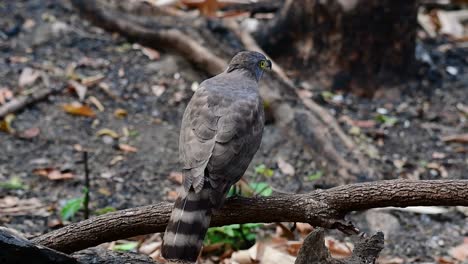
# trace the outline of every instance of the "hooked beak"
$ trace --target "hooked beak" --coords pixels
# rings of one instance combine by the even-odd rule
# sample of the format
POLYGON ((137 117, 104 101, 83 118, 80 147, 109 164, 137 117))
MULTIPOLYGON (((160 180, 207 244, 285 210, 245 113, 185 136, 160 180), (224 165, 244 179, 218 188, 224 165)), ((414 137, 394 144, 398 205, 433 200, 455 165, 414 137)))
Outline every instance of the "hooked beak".
POLYGON ((272 67, 272 62, 269 60, 267 60, 268 66, 267 66, 271 71, 272 67))

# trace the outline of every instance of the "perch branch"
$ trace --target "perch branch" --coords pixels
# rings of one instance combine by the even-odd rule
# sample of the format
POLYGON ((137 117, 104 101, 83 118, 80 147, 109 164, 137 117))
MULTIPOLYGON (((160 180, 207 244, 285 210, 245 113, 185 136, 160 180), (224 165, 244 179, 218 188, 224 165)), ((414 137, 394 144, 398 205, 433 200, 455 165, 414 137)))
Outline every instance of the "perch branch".
MULTIPOLYGON (((268 197, 246 198, 233 198, 228 200, 223 208, 214 214, 211 225, 216 226, 257 222, 303 222, 327 228, 336 228, 349 233, 356 233, 354 226, 344 221, 344 217, 348 212, 373 208, 392 206, 400 207, 413 206, 468 206, 468 180, 439 180, 413 181, 393 180, 346 185, 325 190, 319 190, 305 194, 294 194, 268 197)), ((124 210, 99 216, 70 225, 35 238, 33 242, 57 250, 68 253, 94 246, 106 242, 139 235, 164 231, 172 209, 172 203, 162 202, 157 204, 124 210)))

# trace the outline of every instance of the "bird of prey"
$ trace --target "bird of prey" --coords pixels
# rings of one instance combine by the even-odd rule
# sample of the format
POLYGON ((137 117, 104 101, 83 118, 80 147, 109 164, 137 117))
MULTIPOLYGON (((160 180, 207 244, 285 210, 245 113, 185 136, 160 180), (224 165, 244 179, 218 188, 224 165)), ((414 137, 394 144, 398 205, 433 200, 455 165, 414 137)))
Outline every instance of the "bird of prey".
POLYGON ((194 263, 198 258, 206 232, 210 224, 212 211, 222 207, 225 197, 231 186, 242 177, 257 150, 260 146, 264 124, 264 115, 263 104, 258 92, 258 83, 266 69, 271 69, 271 62, 262 53, 247 51, 243 51, 234 56, 225 71, 201 83, 191 99, 183 115, 179 141, 179 152, 183 167, 183 187, 177 199, 165 232, 162 248, 162 256, 168 260, 181 263, 194 263))

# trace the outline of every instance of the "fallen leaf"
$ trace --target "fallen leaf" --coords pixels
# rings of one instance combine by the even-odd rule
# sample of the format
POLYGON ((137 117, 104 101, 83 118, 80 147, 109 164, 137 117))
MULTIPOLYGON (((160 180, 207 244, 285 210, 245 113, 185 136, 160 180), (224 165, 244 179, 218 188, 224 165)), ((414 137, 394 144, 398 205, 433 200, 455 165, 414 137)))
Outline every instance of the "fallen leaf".
POLYGON ((325 237, 325 244, 327 247, 330 253, 333 258, 341 259, 349 257, 352 254, 352 250, 348 244, 339 241, 331 237, 325 237))
POLYGON ((380 256, 377 261, 378 264, 401 264, 405 263, 405 260, 399 257, 387 257, 389 256, 384 257, 380 256))
POLYGON ((47 210, 47 206, 43 205, 39 199, 35 198, 24 199, 20 199, 14 196, 6 196, 0 200, 0 215, 10 216, 27 215, 43 216, 45 217, 51 215, 47 210))
POLYGON ((141 50, 145 56, 146 55, 150 60, 159 60, 160 58, 160 53, 158 51, 151 48, 146 47, 142 47, 141 50))
POLYGON ((300 232, 303 237, 307 236, 309 233, 313 231, 313 227, 310 224, 306 223, 296 223, 296 229, 300 232))
POLYGON ((73 174, 69 172, 64 172, 63 174, 60 170, 53 168, 41 168, 37 169, 34 169, 33 172, 34 174, 46 177, 50 180, 59 180, 70 179, 74 178, 74 175, 73 174))
POLYGON ((89 99, 90 102, 101 112, 103 112, 105 109, 101 102, 94 96, 90 96, 89 99))
POLYGON ((12 56, 8 58, 11 63, 25 63, 29 61, 29 58, 22 56, 12 56))
POLYGON ((152 254, 155 251, 161 247, 162 243, 161 241, 157 241, 157 242, 144 243, 139 247, 138 251, 141 253, 148 255, 152 254))
POLYGON ((13 114, 7 114, 4 119, 0 121, 0 131, 7 132, 5 133, 13 134, 15 131, 11 126, 12 123, 15 118, 15 115, 13 114))
POLYGON ((33 127, 28 129, 27 129, 23 131, 18 134, 18 137, 25 139, 31 139, 39 135, 40 133, 40 129, 37 127, 33 127))
POLYGON ((170 201, 175 201, 177 199, 178 195, 179 194, 175 191, 169 191, 167 194, 167 199, 170 201))
POLYGON ((302 247, 303 242, 301 241, 288 241, 287 246, 287 252, 291 255, 293 256, 297 256, 301 247, 302 247))
POLYGON ((86 96, 87 91, 87 87, 76 81, 72 80, 70 80, 69 82, 68 80, 68 85, 72 88, 73 88, 76 93, 78 97, 80 102, 84 101, 84 100, 86 96))
POLYGON ((127 144, 119 144, 119 149, 125 152, 131 153, 135 153, 139 150, 138 149, 134 147, 127 144))
POLYGON ((114 111, 114 116, 118 118, 123 118, 127 116, 128 114, 128 113, 125 109, 119 108, 114 111))
POLYGON ((47 226, 50 228, 55 228, 62 227, 64 225, 62 221, 60 219, 54 218, 56 219, 52 219, 48 221, 47 226))
POLYGON ((111 137, 115 139, 119 138, 119 137, 118 133, 112 130, 107 128, 103 128, 96 132, 97 137, 98 136, 102 136, 106 135, 111 137))
POLYGON ((170 173, 168 179, 173 182, 178 184, 181 185, 183 181, 183 174, 179 172, 173 172, 175 171, 171 172, 170 173))
POLYGON ((151 86, 152 91, 154 95, 158 97, 162 95, 165 91, 166 90, 165 86, 159 85, 155 85, 151 86))
POLYGON ((289 163, 285 161, 282 157, 278 157, 277 159, 277 163, 279 168, 283 174, 290 176, 292 176, 295 174, 295 170, 293 166, 289 163))
POLYGON ((88 106, 79 104, 65 104, 61 106, 68 114, 80 116, 90 117, 94 118, 96 115, 92 109, 88 106))
POLYGON ((18 81, 18 85, 21 87, 25 87, 34 84, 35 82, 41 75, 40 71, 27 67, 23 69, 21 73, 18 81))
POLYGON ((105 78, 105 76, 101 74, 98 74, 98 75, 86 77, 81 79, 81 83, 87 87, 89 87, 99 83, 105 78))
POLYGON ((116 165, 117 163, 122 161, 126 159, 123 156, 119 155, 114 157, 113 157, 109 163, 110 166, 116 165))
POLYGON ((13 93, 8 88, 2 87, 4 88, 0 88, 0 105, 1 105, 5 103, 11 99, 13 98, 13 93))
POLYGON ((449 250, 449 254, 456 259, 460 261, 463 261, 468 260, 468 237, 465 237, 463 243, 455 247, 454 247, 449 250))
POLYGON ((468 143, 468 133, 464 133, 466 134, 461 134, 448 136, 442 137, 442 141, 452 143, 468 143))
POLYGON ((459 264, 453 259, 448 257, 442 256, 444 257, 437 257, 435 258, 438 264, 459 264))

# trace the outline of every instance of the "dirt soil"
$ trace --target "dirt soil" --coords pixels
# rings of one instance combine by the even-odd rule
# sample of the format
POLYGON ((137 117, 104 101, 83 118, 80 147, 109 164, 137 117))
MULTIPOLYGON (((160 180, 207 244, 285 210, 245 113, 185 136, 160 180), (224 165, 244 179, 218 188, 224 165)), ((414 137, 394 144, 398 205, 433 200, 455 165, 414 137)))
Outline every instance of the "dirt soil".
MULTIPOLYGON (((0 224, 16 229, 31 237, 47 232, 58 227, 59 209, 67 200, 81 196, 84 185, 84 172, 80 147, 90 150, 89 164, 91 172, 91 211, 109 206, 120 209, 150 204, 163 200, 171 200, 178 185, 168 179, 169 174, 180 171, 178 160, 178 133, 181 117, 186 105, 198 83, 209 77, 191 66, 183 57, 160 51, 160 58, 149 58, 140 47, 115 34, 106 33, 78 17, 67 1, 37 0, 19 1, 1 1, 0 6, 0 88, 10 89, 15 96, 27 92, 32 88, 44 89, 48 86, 67 86, 67 81, 75 76, 90 77, 103 75, 102 84, 89 87, 84 101, 97 113, 95 118, 75 116, 66 113, 62 106, 79 100, 73 89, 68 88, 16 114, 11 126, 20 133, 32 128, 39 128, 40 134, 27 139, 0 131, 0 184, 18 178, 22 183, 23 189, 0 188, 0 198, 17 197, 21 200, 36 198, 47 208, 41 213, 35 211, 0 216, 0 224), (38 170, 46 168, 72 173, 72 179, 52 180, 38 174, 38 170), (20 76, 26 67, 43 73, 33 84, 19 87, 20 76), (97 135, 101 129, 110 129, 118 134, 119 138, 97 135), (129 153, 121 150, 118 144, 125 144, 135 147, 138 151, 129 153), (114 112, 124 108, 127 116, 117 117, 114 112), (92 101, 99 101, 103 107, 101 112, 92 101)), ((311 93, 314 99, 331 111, 371 159, 373 164, 388 179, 404 178, 415 179, 468 179, 468 145, 443 142, 442 136, 468 133, 468 52, 444 40, 426 40, 419 43, 420 48, 434 59, 432 64, 421 70, 420 79, 397 87, 389 87, 378 98, 371 100, 337 92, 327 92, 321 88, 301 83, 311 93)), ((384 209, 353 213, 349 217, 357 226, 370 233, 383 229, 386 236, 386 247, 381 255, 399 257, 407 263, 437 263, 438 257, 448 256, 451 248, 462 243, 468 235, 467 208, 443 208, 444 212, 433 214, 384 209)), ((306 192, 328 184, 334 176, 321 171, 311 155, 301 149, 301 145, 290 141, 272 123, 266 126, 261 148, 244 178, 253 179, 255 166, 264 164, 275 171, 272 177, 262 177, 255 180, 269 182, 273 188, 288 192, 306 192), (295 168, 294 176, 286 176, 278 165, 279 157, 295 168)), ((348 239, 334 230, 329 235, 342 239, 348 239)), ((84 217, 80 212, 72 221, 80 221, 84 217)))

